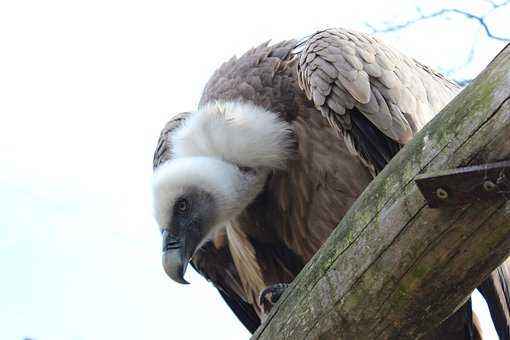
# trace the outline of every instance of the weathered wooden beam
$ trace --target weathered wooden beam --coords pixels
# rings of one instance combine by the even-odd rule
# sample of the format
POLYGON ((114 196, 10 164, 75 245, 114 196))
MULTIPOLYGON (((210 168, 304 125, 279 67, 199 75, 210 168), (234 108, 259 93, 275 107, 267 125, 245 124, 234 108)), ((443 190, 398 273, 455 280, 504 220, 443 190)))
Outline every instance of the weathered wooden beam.
POLYGON ((510 201, 504 197, 437 209, 429 208, 414 181, 419 174, 510 159, 510 47, 507 46, 492 63, 400 152, 362 194, 321 249, 305 267, 252 339, 385 339, 416 338, 437 326, 463 304, 470 293, 501 263, 510 255, 510 201))

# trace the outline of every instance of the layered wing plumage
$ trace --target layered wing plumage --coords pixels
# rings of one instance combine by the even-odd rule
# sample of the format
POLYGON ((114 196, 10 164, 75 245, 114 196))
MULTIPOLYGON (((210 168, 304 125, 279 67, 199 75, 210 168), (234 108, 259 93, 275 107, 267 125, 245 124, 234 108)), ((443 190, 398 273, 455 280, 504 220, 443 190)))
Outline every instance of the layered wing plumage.
POLYGON ((358 153, 367 164, 379 171, 391 158, 400 145, 404 144, 453 98, 459 92, 459 87, 441 75, 413 59, 404 55, 373 37, 362 33, 340 29, 330 29, 315 34, 303 42, 297 71, 300 86, 307 96, 327 119, 334 128, 342 132, 352 150, 358 153))

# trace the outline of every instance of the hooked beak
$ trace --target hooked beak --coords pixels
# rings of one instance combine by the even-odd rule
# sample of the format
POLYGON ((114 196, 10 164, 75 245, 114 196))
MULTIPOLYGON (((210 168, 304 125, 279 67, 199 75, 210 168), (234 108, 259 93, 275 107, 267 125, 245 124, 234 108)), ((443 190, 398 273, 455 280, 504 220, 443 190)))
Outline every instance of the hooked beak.
POLYGON ((186 253, 187 253, 185 243, 178 238, 172 235, 167 231, 167 230, 163 230, 163 256, 162 260, 164 269, 167 275, 173 280, 179 283, 184 284, 190 284, 184 278, 184 274, 186 270, 187 266, 189 262, 189 258, 186 253))

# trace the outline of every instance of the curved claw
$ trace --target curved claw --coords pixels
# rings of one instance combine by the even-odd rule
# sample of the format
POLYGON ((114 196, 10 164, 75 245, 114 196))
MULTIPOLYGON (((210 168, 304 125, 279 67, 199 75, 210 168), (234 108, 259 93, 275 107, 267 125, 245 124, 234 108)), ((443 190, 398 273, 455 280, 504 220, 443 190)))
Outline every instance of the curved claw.
POLYGON ((261 290, 259 294, 258 302, 261 307, 263 311, 266 315, 270 312, 272 308, 279 300, 283 293, 290 284, 288 283, 279 283, 267 287, 261 290))

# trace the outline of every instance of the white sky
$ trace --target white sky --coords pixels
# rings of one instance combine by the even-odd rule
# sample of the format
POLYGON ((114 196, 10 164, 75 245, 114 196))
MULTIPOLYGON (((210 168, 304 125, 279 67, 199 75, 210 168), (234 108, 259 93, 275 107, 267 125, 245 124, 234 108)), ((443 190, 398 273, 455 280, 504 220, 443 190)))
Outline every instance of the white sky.
MULTIPOLYGON (((203 86, 210 75, 223 61, 263 41, 302 37, 320 29, 337 26, 364 30, 364 21, 376 25, 389 20, 408 17, 414 8, 410 1, 372 1, 360 0, 349 2, 314 1, 198 2, 138 1, 52 1, 5 1, 0 3, 0 227, 0 314, 2 339, 21 339, 28 336, 37 339, 241 339, 249 336, 212 287, 190 269, 187 277, 193 285, 181 286, 169 280, 162 270, 160 261, 160 237, 151 213, 150 190, 152 153, 160 130, 171 114, 195 108, 203 86)), ((462 62, 473 39, 478 41, 481 52, 471 67, 457 75, 464 78, 476 75, 504 45, 485 40, 476 25, 453 18, 449 21, 431 21, 397 34, 385 34, 383 38, 405 52, 438 69, 449 69, 462 62)), ((510 36, 510 29, 506 21, 510 16, 507 10, 491 16, 490 21, 498 34, 510 36)), ((425 1, 424 9, 439 4, 485 9, 483 1, 460 1, 425 1)))

